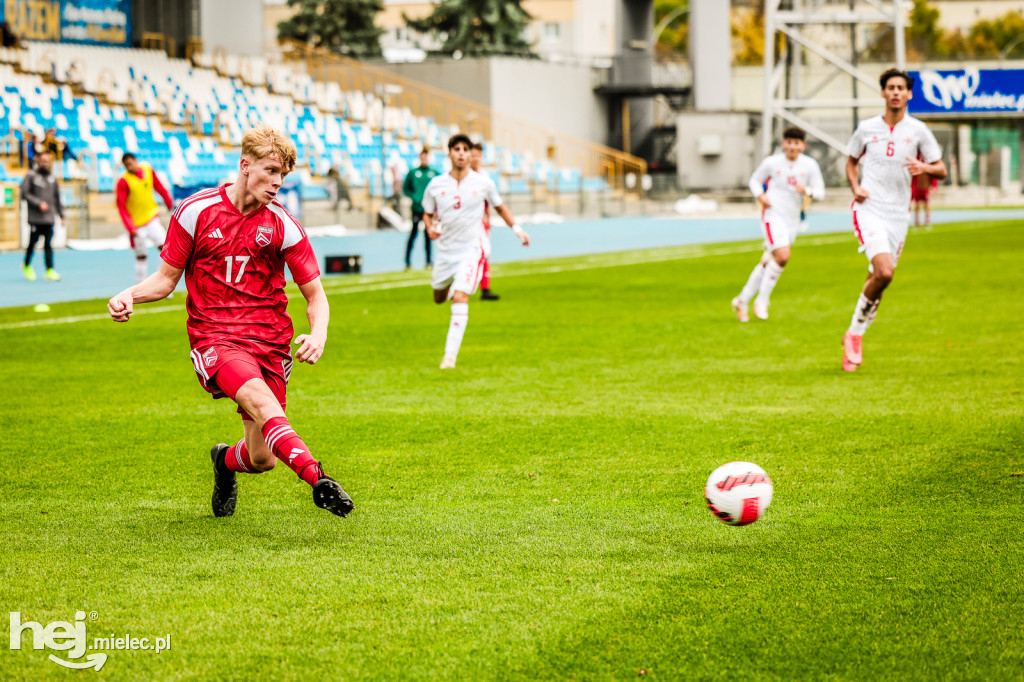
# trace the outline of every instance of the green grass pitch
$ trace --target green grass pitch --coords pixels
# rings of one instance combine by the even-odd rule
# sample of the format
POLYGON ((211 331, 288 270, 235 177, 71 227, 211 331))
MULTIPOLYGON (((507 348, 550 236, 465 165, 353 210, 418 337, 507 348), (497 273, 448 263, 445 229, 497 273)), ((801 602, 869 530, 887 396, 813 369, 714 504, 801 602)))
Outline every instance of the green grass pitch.
MULTIPOLYGON (((773 299, 772 320, 739 325, 728 306, 758 256, 753 242, 504 265, 494 270, 500 303, 473 303, 458 370, 439 372, 449 309, 432 304, 423 274, 328 281, 333 314, 327 352, 320 365, 295 367, 288 398, 291 423, 356 501, 356 512, 342 520, 313 507, 309 489, 286 468, 241 479, 238 511, 230 520, 211 517, 209 447, 241 435, 229 401, 211 401, 197 383, 189 358, 181 297, 122 326, 98 318, 46 326, 16 326, 40 317, 29 309, 0 310, 2 453, 0 478, 0 608, 44 625, 87 612, 88 636, 172 637, 170 651, 111 651, 101 672, 64 671, 29 644, 14 652, 0 633, 0 678, 215 679, 543 680, 660 679, 1008 680, 1024 678, 1023 546, 1024 230, 1007 222, 947 226, 912 234, 897 275, 865 340, 865 364, 855 375, 840 372, 840 343, 866 269, 850 235, 801 238, 773 299), (775 498, 764 519, 746 528, 727 527, 706 510, 701 491, 709 471, 734 458, 755 461, 774 478, 775 498)), ((103 315, 105 301, 53 305, 53 317, 103 315)), ((302 300, 291 286, 297 329, 306 329, 302 300)))

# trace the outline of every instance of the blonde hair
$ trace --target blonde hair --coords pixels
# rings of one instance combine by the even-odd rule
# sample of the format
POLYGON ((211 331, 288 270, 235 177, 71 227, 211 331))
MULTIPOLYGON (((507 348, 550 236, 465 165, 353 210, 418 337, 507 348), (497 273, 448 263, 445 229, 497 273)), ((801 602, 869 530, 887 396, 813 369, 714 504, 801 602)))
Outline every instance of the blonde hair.
POLYGON ((268 125, 262 124, 247 131, 242 139, 242 147, 241 156, 255 162, 276 153, 282 161, 283 171, 287 173, 293 170, 297 155, 296 148, 289 137, 268 125))

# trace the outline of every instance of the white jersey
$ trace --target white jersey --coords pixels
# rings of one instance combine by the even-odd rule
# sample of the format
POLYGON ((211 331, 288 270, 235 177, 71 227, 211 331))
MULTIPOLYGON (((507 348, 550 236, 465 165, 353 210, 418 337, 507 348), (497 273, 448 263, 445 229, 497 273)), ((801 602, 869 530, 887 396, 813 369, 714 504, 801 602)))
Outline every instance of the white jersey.
POLYGON ((494 207, 502 206, 502 200, 492 180, 470 169, 462 180, 458 182, 449 172, 433 178, 425 189, 422 202, 425 212, 434 216, 441 235, 437 241, 438 249, 451 251, 457 250, 481 243, 484 233, 484 214, 485 202, 494 207))
POLYGON ((907 220, 910 212, 912 178, 906 164, 908 160, 920 158, 926 163, 933 163, 941 159, 941 150, 934 135, 923 122, 906 113, 895 126, 889 127, 881 114, 860 123, 848 145, 848 155, 858 160, 863 170, 861 185, 868 193, 868 198, 857 206, 857 210, 869 212, 883 218, 907 220))
POLYGON ((783 153, 777 153, 764 159, 750 178, 749 187, 755 198, 765 193, 771 206, 764 210, 763 222, 780 222, 795 228, 799 224, 805 195, 797 193, 796 184, 805 186, 807 195, 821 201, 825 195, 825 187, 819 164, 812 158, 801 153, 795 161, 789 161, 783 153))

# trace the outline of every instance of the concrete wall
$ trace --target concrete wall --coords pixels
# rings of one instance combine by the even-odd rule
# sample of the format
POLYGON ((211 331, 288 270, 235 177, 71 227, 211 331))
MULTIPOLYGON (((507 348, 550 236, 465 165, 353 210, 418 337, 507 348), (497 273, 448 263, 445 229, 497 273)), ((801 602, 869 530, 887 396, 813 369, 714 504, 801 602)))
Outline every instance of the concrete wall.
POLYGON ((602 144, 606 143, 608 116, 601 100, 593 93, 594 77, 593 70, 586 66, 510 58, 489 58, 485 59, 433 60, 420 63, 380 64, 375 65, 419 82, 474 101, 500 112, 558 132, 602 144))
POLYGON ((614 0, 576 0, 576 18, 574 38, 574 54, 584 57, 611 57, 615 52, 615 7, 614 0), (587 9, 584 13, 584 4, 587 9))
POLYGON ((429 86, 466 98, 487 106, 491 106, 491 74, 490 59, 436 59, 417 63, 373 63, 377 67, 382 68, 429 86))
POLYGON ((503 58, 492 59, 491 94, 491 106, 498 111, 539 124, 559 132, 602 144, 606 142, 608 123, 607 113, 602 100, 593 93, 594 76, 590 67, 546 63, 541 61, 503 58))
POLYGON ((686 112, 677 117, 677 170, 680 186, 695 189, 730 189, 745 186, 755 166, 756 138, 749 134, 750 115, 746 113, 724 111, 720 112, 686 112), (716 146, 718 154, 701 154, 701 144, 716 146))
POLYGON ((730 108, 730 93, 729 89, 731 58, 730 5, 718 0, 690 0, 690 60, 693 70, 693 106, 700 111, 724 110, 730 108))
POLYGON ((265 47, 264 14, 263 0, 202 0, 200 8, 201 37, 207 50, 211 50, 217 47, 222 47, 230 54, 257 56, 263 55, 265 47))

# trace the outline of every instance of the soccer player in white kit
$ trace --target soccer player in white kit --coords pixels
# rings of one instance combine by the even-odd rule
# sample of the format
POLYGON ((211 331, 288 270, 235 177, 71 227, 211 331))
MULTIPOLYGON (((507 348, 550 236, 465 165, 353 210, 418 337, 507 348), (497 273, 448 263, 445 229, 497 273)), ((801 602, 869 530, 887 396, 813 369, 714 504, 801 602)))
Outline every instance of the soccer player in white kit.
POLYGON ((483 219, 485 202, 492 206, 526 247, 530 244, 529 235, 515 224, 512 214, 503 204, 494 183, 470 169, 472 141, 464 134, 455 134, 448 141, 451 171, 433 178, 426 188, 422 202, 427 235, 437 243, 432 276, 433 300, 439 305, 451 299, 451 317, 441 369, 454 369, 468 321, 468 301, 476 290, 482 276, 484 259, 489 252, 489 241, 484 234, 483 219))
POLYGON ((766 157, 752 175, 748 186, 762 208, 761 225, 765 240, 765 251, 760 261, 754 268, 741 292, 731 303, 740 322, 749 321, 748 304, 755 294, 754 315, 760 319, 767 320, 771 294, 789 259, 791 247, 799 229, 805 196, 820 200, 825 196, 824 182, 819 165, 814 159, 801 153, 806 149, 806 132, 794 125, 783 132, 783 152, 766 157))
POLYGON ((852 205, 854 232, 869 262, 869 273, 853 313, 851 323, 843 339, 843 371, 854 372, 862 362, 862 337, 874 319, 884 291, 890 284, 908 233, 911 207, 911 188, 913 179, 924 173, 941 180, 948 174, 936 138, 924 123, 906 113, 907 102, 912 96, 913 79, 906 72, 893 68, 882 74, 880 82, 886 105, 885 113, 861 122, 849 143, 846 171, 854 198, 852 205), (858 180, 858 165, 863 168, 863 180, 858 180))

